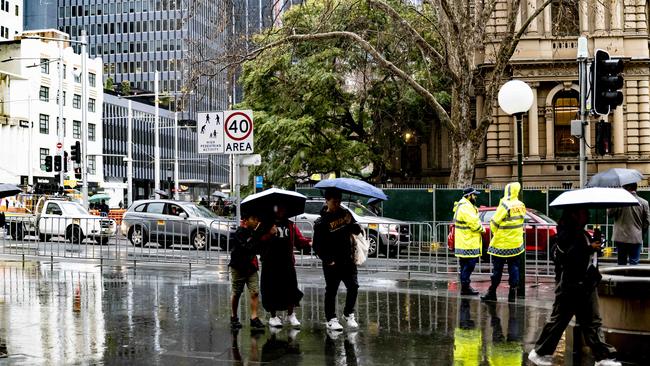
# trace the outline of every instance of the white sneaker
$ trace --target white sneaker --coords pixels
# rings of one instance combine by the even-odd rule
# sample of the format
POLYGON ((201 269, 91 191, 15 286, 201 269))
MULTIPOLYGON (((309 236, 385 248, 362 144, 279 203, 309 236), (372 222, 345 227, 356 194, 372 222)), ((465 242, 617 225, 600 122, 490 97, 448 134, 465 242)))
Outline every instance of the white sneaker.
POLYGON ((329 330, 326 330, 327 337, 332 340, 336 340, 343 332, 340 330, 333 330, 327 329, 329 330))
POLYGON ((355 316, 353 313, 346 316, 344 314, 344 318, 346 321, 347 326, 351 328, 358 328, 359 326, 356 320, 355 321, 355 316))
POLYGON ((327 322, 326 325, 328 330, 334 330, 338 331, 343 330, 343 328, 341 324, 339 322, 337 318, 333 318, 327 322))
POLYGON ((614 359, 602 359, 604 360, 597 361, 595 364, 595 366, 620 366, 622 365, 621 362, 617 361, 614 359))
POLYGON ((292 314, 288 316, 286 320, 293 327, 300 327, 301 325, 294 312, 292 314))
POLYGON ((298 329, 291 329, 288 334, 289 339, 291 340, 295 340, 295 339, 300 332, 300 330, 298 329))
POLYGON ((529 352, 528 358, 532 363, 538 366, 552 366, 553 364, 552 359, 552 355, 541 356, 537 354, 537 353, 534 348, 530 353, 529 352))
POLYGON ((282 322, 280 318, 276 316, 269 319, 268 323, 269 327, 277 327, 281 328, 282 326, 282 322))

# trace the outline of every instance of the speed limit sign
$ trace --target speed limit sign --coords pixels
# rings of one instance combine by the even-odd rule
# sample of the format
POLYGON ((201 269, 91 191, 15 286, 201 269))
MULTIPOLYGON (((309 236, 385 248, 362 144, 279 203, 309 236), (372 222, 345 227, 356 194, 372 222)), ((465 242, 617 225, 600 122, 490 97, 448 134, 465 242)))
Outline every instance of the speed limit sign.
POLYGON ((252 110, 234 110, 230 111, 224 111, 224 154, 250 154, 254 152, 254 146, 253 142, 254 132, 253 117, 252 110))

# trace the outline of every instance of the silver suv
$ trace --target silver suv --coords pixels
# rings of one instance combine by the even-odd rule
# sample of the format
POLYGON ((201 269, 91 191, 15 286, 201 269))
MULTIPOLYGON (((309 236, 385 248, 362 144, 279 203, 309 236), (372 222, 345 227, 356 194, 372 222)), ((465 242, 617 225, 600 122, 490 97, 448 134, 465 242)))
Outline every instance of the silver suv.
POLYGON ((121 228, 122 234, 126 236, 134 246, 143 246, 149 242, 155 242, 166 247, 178 244, 189 244, 198 250, 206 250, 218 247, 224 250, 229 249, 229 242, 230 234, 236 230, 235 222, 218 216, 206 208, 190 202, 167 200, 141 200, 133 203, 123 217, 121 228))
MULTIPOLYGON (((369 257, 375 257, 379 254, 390 256, 396 256, 400 249, 406 249, 411 241, 411 237, 409 223, 385 217, 378 216, 360 203, 354 202, 343 201, 342 206, 348 209, 352 214, 354 218, 366 233, 369 241, 369 257)), ((313 226, 325 204, 324 198, 308 198, 305 204, 305 212, 292 218, 304 236, 311 238, 313 235, 313 226)))

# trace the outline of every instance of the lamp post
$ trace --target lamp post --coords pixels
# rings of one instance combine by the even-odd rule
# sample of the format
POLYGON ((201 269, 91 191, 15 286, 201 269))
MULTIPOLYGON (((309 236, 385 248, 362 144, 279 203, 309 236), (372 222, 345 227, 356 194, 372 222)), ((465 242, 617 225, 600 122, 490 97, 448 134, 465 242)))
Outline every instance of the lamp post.
MULTIPOLYGON (((533 103, 533 92, 529 85, 520 80, 511 80, 504 84, 500 89, 498 95, 498 102, 501 109, 509 115, 514 115, 516 120, 517 140, 517 169, 518 181, 522 187, 522 191, 520 191, 520 198, 523 198, 523 137, 522 124, 523 114, 529 110, 533 103)), ((525 249, 523 254, 520 258, 519 283, 518 296, 525 297, 525 274, 526 254, 525 249)), ((523 241, 525 246, 525 228, 524 230, 523 241)))
POLYGON ((523 139, 522 122, 523 114, 531 108, 533 101, 533 93, 531 88, 525 82, 518 80, 511 80, 503 85, 500 89, 498 95, 498 102, 501 109, 509 115, 514 115, 516 120, 517 134, 517 148, 518 182, 522 185, 523 177, 523 139))

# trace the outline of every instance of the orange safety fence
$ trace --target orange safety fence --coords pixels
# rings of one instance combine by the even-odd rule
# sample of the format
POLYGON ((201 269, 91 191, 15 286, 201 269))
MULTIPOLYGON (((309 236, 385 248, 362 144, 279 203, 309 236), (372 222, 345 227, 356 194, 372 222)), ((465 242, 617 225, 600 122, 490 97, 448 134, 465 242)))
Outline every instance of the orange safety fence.
MULTIPOLYGON (((126 211, 126 209, 110 209, 108 216, 108 218, 115 220, 117 225, 121 225, 121 223, 123 216, 126 211)), ((93 209, 88 211, 93 215, 97 216, 101 216, 101 214, 99 210, 93 209)))

